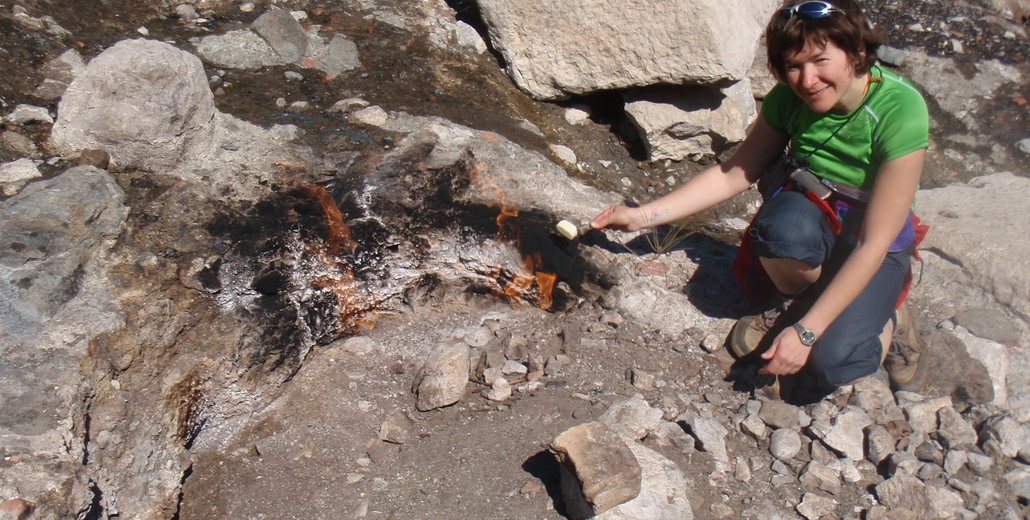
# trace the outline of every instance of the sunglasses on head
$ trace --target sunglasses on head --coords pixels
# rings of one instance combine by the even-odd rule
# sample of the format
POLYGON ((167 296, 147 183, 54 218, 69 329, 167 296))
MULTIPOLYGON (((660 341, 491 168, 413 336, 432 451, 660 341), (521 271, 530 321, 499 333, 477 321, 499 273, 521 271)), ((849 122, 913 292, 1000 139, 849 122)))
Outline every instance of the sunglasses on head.
POLYGON ((796 15, 807 20, 821 19, 829 17, 832 12, 844 13, 844 11, 825 1, 807 1, 793 6, 781 9, 780 12, 787 21, 796 15))

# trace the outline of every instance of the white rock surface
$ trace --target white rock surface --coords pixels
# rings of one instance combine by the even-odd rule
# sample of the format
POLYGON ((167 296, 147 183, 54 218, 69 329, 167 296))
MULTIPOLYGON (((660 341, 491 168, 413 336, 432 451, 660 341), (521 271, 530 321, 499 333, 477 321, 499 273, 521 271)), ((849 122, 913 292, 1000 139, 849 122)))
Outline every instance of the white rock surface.
POLYGON ((731 0, 727 2, 692 0, 589 0, 572 4, 559 0, 483 0, 478 3, 494 47, 503 55, 510 76, 521 89, 538 99, 559 99, 570 95, 660 83, 677 84, 711 84, 719 81, 742 79, 750 68, 760 35, 777 2, 770 0, 731 0))
POLYGON ((8 163, 0 164, 0 184, 11 183, 39 178, 41 174, 35 164, 31 159, 23 158, 8 163))
POLYGON ((595 517, 596 520, 693 520, 691 505, 686 495, 687 481, 682 472, 675 463, 657 452, 638 443, 629 443, 628 446, 638 462, 641 472, 641 480, 640 491, 636 498, 615 507, 595 517))
POLYGON ((1030 235, 1030 218, 1026 218, 1026 201, 1030 194, 1030 180, 1010 173, 999 173, 974 179, 967 185, 955 185, 919 192, 917 199, 917 214, 932 228, 920 248, 937 250, 960 264, 972 279, 1000 302, 1009 306, 1024 317, 1030 316, 1030 241, 1012 239, 1030 235))

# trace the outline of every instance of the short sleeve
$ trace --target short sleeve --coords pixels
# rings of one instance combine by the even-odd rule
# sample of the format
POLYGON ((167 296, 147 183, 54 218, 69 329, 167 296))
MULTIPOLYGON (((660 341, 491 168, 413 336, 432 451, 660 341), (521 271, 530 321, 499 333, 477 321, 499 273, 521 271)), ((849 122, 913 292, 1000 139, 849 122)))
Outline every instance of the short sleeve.
POLYGON ((766 96, 763 101, 762 110, 762 114, 765 120, 773 130, 786 135, 791 135, 788 126, 789 120, 794 109, 800 100, 789 88, 782 84, 777 84, 766 96))

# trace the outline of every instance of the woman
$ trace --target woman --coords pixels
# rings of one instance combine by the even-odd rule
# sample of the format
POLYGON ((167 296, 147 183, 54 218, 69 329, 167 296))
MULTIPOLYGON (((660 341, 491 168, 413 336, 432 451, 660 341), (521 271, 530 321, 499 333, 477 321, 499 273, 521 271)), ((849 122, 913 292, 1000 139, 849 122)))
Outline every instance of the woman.
MULTIPOLYGON (((770 69, 779 82, 764 100, 762 111, 750 134, 728 161, 705 170, 673 192, 639 208, 613 206, 593 219, 590 227, 632 231, 667 223, 709 208, 750 188, 790 144, 790 155, 810 165, 808 169, 818 177, 816 188, 827 185, 836 188, 825 204, 790 181, 764 203, 748 232, 754 254, 778 293, 757 316, 744 317, 735 325, 728 346, 739 357, 765 348, 761 373, 779 376, 794 374, 807 366, 823 385, 838 386, 875 372, 882 362, 894 323, 904 318, 894 312, 907 279, 914 240, 912 208, 928 144, 928 118, 924 100, 910 83, 874 64, 880 40, 856 0, 810 1, 786 0, 772 17, 766 30, 770 69), (808 304, 789 306, 795 298, 808 304)), ((912 389, 920 383, 918 336, 910 328, 906 352, 889 360, 887 368, 896 387, 912 389)))

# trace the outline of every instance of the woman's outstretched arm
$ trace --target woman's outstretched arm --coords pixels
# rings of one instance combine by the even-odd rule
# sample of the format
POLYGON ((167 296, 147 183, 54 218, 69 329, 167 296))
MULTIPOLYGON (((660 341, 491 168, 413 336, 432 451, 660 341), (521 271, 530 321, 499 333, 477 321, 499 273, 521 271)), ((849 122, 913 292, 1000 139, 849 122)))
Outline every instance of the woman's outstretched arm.
POLYGON ((753 128, 739 148, 726 162, 704 170, 672 192, 656 200, 636 208, 619 205, 608 208, 592 220, 590 224, 593 229, 610 228, 630 232, 671 222, 704 210, 729 199, 747 189, 786 147, 788 136, 772 129, 760 114, 753 128))

